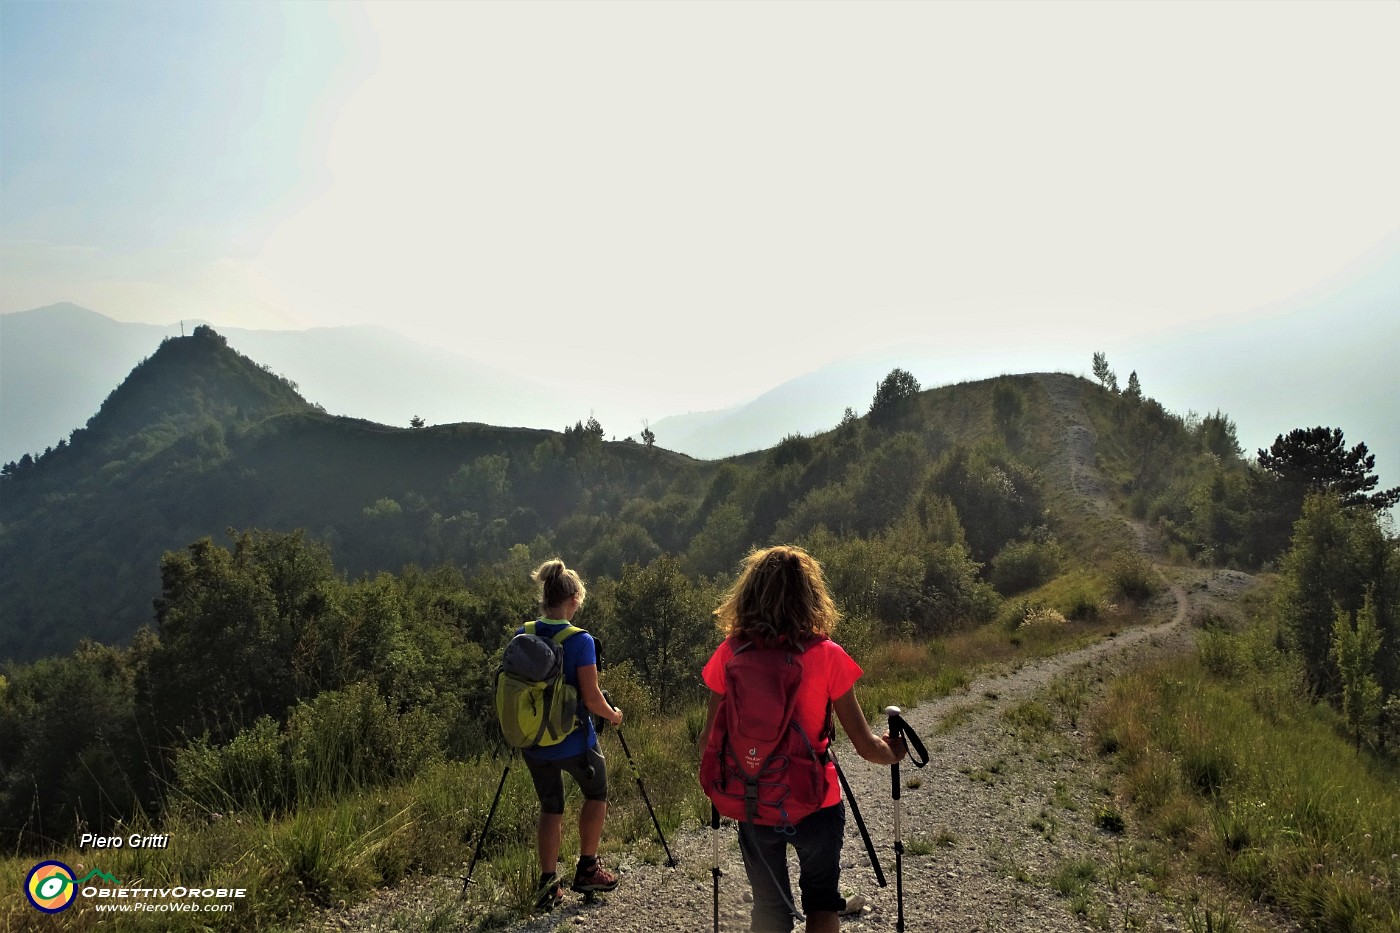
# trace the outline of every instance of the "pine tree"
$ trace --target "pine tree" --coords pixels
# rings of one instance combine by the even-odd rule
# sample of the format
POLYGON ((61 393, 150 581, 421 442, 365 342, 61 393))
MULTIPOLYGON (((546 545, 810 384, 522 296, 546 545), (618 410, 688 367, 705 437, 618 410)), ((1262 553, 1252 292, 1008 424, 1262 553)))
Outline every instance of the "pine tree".
POLYGON ((1365 506, 1379 513, 1400 502, 1400 486, 1372 493, 1380 479, 1373 474, 1375 458, 1362 442, 1347 450, 1341 429, 1318 426, 1310 429, 1295 429, 1285 436, 1280 434, 1268 450, 1258 449, 1258 464, 1277 478, 1298 502, 1306 492, 1327 492, 1337 496, 1345 507, 1365 506))
POLYGON ((1138 401, 1142 399, 1143 395, 1138 376, 1134 369, 1130 374, 1124 396, 1134 401, 1138 401))
POLYGON ((921 387, 917 379, 906 370, 896 367, 878 384, 869 413, 871 423, 880 428, 895 427, 902 423, 912 409, 912 403, 920 391, 921 387))

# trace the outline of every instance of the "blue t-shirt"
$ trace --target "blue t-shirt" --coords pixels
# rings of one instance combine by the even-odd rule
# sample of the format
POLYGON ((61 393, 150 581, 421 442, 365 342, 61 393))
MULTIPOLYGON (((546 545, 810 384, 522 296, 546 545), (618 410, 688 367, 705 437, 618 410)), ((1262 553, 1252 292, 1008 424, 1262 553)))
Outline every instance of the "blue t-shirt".
MULTIPOLYGON (((579 756, 597 744, 597 737, 592 720, 580 696, 578 704, 578 715, 582 723, 561 742, 555 745, 532 748, 525 752, 531 757, 543 760, 560 760, 579 756)), ((587 631, 581 631, 563 641, 564 659, 564 680, 568 684, 578 689, 578 668, 597 665, 597 653, 595 639, 587 631)), ((571 623, 563 621, 542 619, 536 622, 535 634, 545 638, 552 638, 571 623)), ((516 634, 524 632, 523 625, 516 634)))

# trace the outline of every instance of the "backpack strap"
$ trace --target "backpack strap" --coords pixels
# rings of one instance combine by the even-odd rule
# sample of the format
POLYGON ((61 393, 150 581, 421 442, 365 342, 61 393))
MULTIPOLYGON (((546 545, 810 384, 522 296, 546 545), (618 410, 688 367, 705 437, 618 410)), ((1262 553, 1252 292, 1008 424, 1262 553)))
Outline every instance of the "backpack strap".
POLYGON ((571 623, 551 637, 553 641, 561 646, 568 638, 585 631, 584 629, 574 626, 571 623))
MULTIPOLYGON (((585 632, 586 630, 568 623, 564 628, 554 634, 550 639, 562 649, 566 640, 577 634, 585 632)), ((575 710, 575 719, 576 727, 583 724, 587 711, 584 703, 580 700, 575 710)), ((531 634, 536 634, 536 621, 531 621, 526 624, 525 630, 531 634)))
POLYGON ((827 741, 827 746, 822 755, 823 762, 834 760, 831 755, 830 749, 835 737, 834 716, 834 702, 828 701, 826 709, 826 715, 822 732, 819 735, 819 740, 824 737, 827 741))
MULTIPOLYGON (((571 624, 566 624, 566 626, 551 637, 554 642, 562 646, 565 641, 574 635, 585 631, 585 630, 571 624)), ((522 630, 523 634, 528 634, 533 635, 537 634, 537 627, 540 623, 534 619, 523 624, 522 630)))

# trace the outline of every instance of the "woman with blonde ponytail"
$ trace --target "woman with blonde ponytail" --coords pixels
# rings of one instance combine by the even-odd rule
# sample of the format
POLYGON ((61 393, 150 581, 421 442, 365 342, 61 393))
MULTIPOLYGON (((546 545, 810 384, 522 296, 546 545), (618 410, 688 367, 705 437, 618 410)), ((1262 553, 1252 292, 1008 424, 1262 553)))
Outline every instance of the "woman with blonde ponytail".
MULTIPOLYGON (((562 843, 564 800, 563 772, 577 781, 584 798, 579 818, 580 856, 571 884, 572 890, 587 894, 614 889, 619 880, 602 866, 597 857, 607 810, 607 771, 591 716, 581 714, 577 727, 559 744, 526 749, 523 754, 542 807, 536 836, 541 872, 536 907, 548 911, 564 899, 557 865, 562 843)), ((543 563, 531 574, 540 587, 541 617, 535 624, 535 634, 548 639, 569 628, 587 593, 580 576, 557 558, 543 563)), ((580 703, 588 711, 617 726, 623 722, 622 711, 611 706, 599 690, 597 643, 588 632, 581 630, 563 640, 565 681, 577 689, 580 703)))

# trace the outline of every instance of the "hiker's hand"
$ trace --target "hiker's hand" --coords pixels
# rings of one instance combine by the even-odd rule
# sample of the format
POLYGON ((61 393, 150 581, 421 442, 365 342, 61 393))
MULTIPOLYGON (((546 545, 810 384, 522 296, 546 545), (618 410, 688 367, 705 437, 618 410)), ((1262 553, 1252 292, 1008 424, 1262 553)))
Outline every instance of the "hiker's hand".
POLYGON ((889 749, 893 758, 890 764, 896 764, 908 755, 908 748, 907 744, 902 737, 892 737, 887 731, 880 739, 889 749))
POLYGON ((609 716, 609 721, 616 727, 620 727, 623 721, 623 713, 620 708, 612 707, 612 713, 615 714, 615 718, 609 716))

